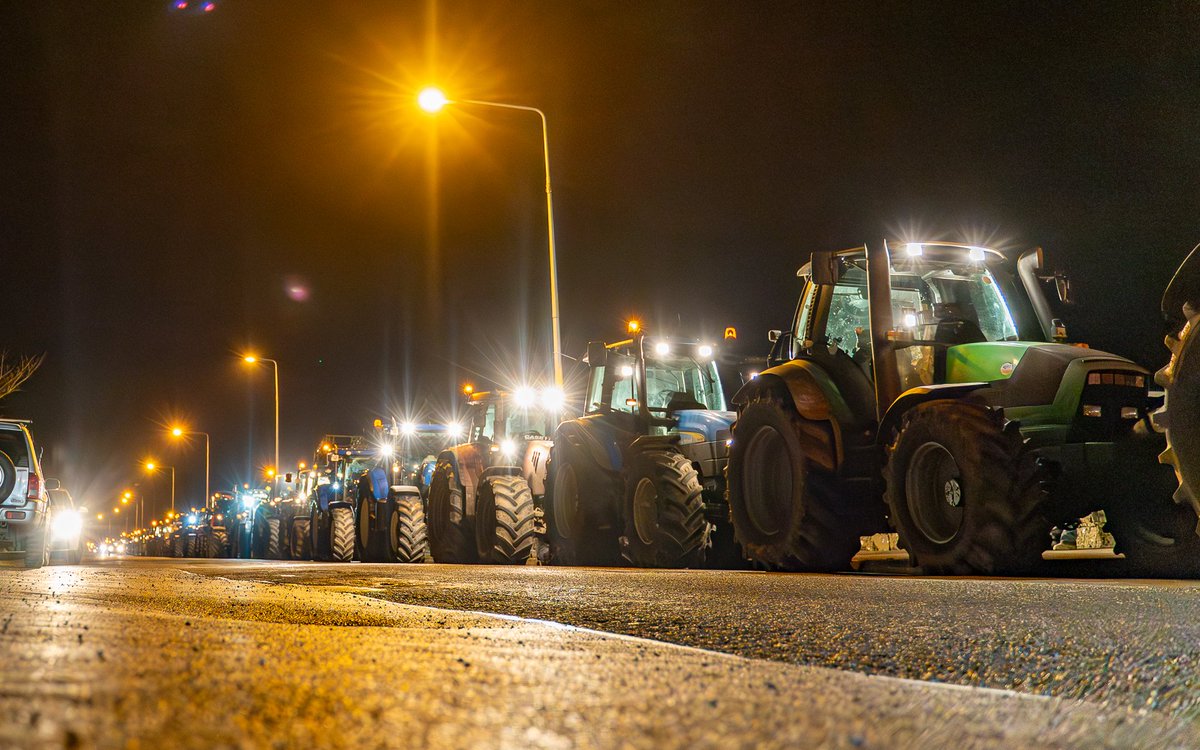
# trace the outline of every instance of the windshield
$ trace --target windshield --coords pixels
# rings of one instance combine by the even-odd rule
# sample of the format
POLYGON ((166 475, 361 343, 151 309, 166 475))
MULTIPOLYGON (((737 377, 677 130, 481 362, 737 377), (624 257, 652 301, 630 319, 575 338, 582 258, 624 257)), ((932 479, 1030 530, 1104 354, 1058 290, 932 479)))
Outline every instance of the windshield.
POLYGON ((12 461, 16 467, 29 467, 29 453, 24 433, 18 429, 0 429, 0 451, 4 452, 12 461))
POLYGON ((646 360, 647 406, 653 409, 701 409, 725 410, 724 396, 715 364, 712 360, 703 363, 686 356, 657 356, 646 360))

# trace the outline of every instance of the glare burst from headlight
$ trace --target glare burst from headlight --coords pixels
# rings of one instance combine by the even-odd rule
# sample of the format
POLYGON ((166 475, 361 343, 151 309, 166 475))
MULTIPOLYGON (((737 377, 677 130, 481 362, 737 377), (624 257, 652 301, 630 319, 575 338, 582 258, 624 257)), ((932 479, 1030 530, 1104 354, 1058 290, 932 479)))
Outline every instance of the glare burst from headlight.
POLYGON ((52 530, 52 537, 57 540, 66 539, 79 535, 82 529, 82 516, 76 511, 72 510, 68 510, 56 514, 53 521, 52 530))

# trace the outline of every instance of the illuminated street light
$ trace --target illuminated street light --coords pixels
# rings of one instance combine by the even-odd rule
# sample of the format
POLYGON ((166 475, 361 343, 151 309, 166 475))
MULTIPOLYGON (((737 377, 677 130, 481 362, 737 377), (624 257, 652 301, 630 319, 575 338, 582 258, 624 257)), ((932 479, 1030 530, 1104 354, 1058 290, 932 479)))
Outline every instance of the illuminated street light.
POLYGON ((252 365, 261 362, 268 362, 272 364, 274 377, 275 417, 275 434, 274 457, 274 466, 279 466, 279 370, 277 361, 272 359, 259 357, 255 355, 247 355, 242 358, 247 363, 252 365))
POLYGON ((563 388, 563 378, 557 278, 556 253, 550 168, 547 120, 544 112, 538 108, 490 101, 468 100, 451 100, 440 90, 434 87, 429 87, 420 92, 417 99, 418 105, 427 112, 436 113, 448 104, 460 104, 490 107, 536 113, 541 120, 545 177, 545 187, 547 211, 549 275, 552 335, 552 362, 554 377, 554 385, 559 388, 563 388))
POLYGON ((186 435, 196 435, 203 436, 205 440, 205 503, 207 507, 210 502, 210 437, 208 433, 204 432, 187 430, 179 425, 171 429, 171 435, 176 438, 180 438, 186 435))

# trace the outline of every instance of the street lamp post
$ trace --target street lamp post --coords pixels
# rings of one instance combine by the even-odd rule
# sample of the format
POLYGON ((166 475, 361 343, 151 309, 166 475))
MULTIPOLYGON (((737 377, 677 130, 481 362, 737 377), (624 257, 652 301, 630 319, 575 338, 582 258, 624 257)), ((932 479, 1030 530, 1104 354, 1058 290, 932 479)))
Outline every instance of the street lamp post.
POLYGON ((155 472, 156 470, 169 469, 171 473, 171 506, 172 512, 175 512, 175 467, 171 466, 165 466, 157 464, 153 462, 147 462, 145 465, 146 470, 150 472, 155 472))
POLYGON ((274 377, 275 421, 274 450, 274 467, 277 471, 279 464, 279 380, 278 363, 272 359, 258 357, 254 355, 248 355, 244 357, 244 361, 250 364, 254 364, 258 362, 268 362, 272 364, 274 377))
POLYGON ((556 252, 549 153, 547 120, 544 112, 538 108, 490 101, 470 100, 450 100, 437 88, 427 88, 418 95, 418 103, 421 108, 431 113, 436 113, 448 104, 463 104, 498 108, 536 113, 540 118, 542 130, 547 216, 550 296, 551 311, 553 372, 555 388, 563 388, 562 360, 557 277, 556 252))
POLYGON ((188 430, 178 427, 174 427, 171 432, 172 436, 178 438, 187 435, 196 435, 203 436, 205 440, 205 507, 208 508, 210 504, 210 435, 206 432, 188 430))

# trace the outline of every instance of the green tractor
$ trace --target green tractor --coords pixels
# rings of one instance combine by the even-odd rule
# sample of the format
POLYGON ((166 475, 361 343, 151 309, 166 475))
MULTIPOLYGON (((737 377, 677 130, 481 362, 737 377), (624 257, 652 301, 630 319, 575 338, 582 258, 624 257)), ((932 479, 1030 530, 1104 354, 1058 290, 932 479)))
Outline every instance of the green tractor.
POLYGON ((1103 508, 1124 557, 1134 565, 1172 562, 1146 551, 1146 530, 1175 544, 1179 527, 1156 512, 1171 500, 1150 490, 1164 479, 1153 459, 1159 447, 1147 425, 1150 372, 1123 357, 1064 343, 1065 327, 1052 314, 1046 291, 1052 284, 1063 302, 1069 301, 1069 281, 1060 275, 1043 273, 1041 249, 1027 251, 1014 261, 991 249, 947 242, 883 243, 837 252, 816 252, 798 274, 806 279, 790 331, 776 333, 770 365, 734 396, 738 413, 728 467, 729 501, 736 538, 751 559, 789 571, 845 569, 862 535, 883 530, 886 516, 913 562, 925 572, 959 574, 1025 573, 1040 564, 1052 525, 1103 508))

